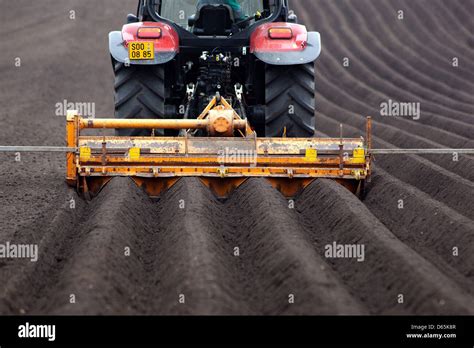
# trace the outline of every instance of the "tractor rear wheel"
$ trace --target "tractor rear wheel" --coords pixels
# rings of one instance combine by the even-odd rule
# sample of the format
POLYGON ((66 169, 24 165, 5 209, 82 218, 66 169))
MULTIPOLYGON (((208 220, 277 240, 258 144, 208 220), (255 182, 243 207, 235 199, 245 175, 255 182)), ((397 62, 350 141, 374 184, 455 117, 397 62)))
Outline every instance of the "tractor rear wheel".
POLYGON ((309 64, 286 66, 277 66, 267 65, 265 76, 266 101, 265 134, 266 137, 313 137, 315 132, 315 100, 314 63, 309 64))
MULTIPOLYGON (((126 66, 125 64, 114 61, 115 83, 115 118, 124 119, 160 119, 164 118, 165 112, 165 90, 164 65, 143 66, 141 65, 134 65, 126 66)), ((119 136, 147 136, 151 135, 151 130, 135 129, 117 129, 115 133, 119 136)), ((155 130, 155 135, 159 136, 164 134, 163 130, 155 130)))

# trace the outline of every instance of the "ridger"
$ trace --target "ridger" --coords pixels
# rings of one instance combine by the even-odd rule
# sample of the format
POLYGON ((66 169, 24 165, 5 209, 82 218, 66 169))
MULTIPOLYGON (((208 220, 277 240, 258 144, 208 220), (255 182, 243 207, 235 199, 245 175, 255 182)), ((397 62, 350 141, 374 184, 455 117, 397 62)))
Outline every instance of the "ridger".
POLYGON ((18 329, 18 338, 47 338, 49 342, 55 341, 56 334, 55 336, 56 329, 55 325, 39 325, 29 324, 28 322, 24 325, 20 325, 18 329))

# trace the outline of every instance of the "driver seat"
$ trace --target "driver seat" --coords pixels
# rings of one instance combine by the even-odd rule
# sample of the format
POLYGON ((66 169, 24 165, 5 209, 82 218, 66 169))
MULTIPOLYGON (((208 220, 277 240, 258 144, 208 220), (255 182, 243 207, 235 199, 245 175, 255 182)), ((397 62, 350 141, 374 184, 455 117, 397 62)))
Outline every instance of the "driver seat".
POLYGON ((219 4, 215 5, 211 4, 204 4, 198 8, 197 14, 190 17, 188 21, 189 26, 193 26, 193 34, 200 36, 229 36, 232 32, 232 27, 235 19, 231 6, 224 4, 219 4))

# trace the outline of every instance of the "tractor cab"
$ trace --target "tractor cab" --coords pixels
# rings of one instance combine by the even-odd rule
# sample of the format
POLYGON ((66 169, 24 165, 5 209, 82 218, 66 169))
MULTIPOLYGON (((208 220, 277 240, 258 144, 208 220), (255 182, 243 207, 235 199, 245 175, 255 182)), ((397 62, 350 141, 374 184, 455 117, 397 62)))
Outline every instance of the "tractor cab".
POLYGON ((231 35, 234 24, 238 21, 239 11, 234 12, 234 9, 225 1, 202 0, 198 2, 196 14, 191 15, 188 19, 188 27, 193 28, 192 30, 195 35, 202 36, 226 36, 231 35))
POLYGON ((233 35, 248 28, 252 23, 269 17, 277 10, 279 1, 273 0, 162 0, 155 2, 155 6, 152 11, 143 6, 142 18, 149 19, 156 21, 156 16, 175 24, 197 36, 205 36, 207 37, 216 36, 220 37, 233 35))

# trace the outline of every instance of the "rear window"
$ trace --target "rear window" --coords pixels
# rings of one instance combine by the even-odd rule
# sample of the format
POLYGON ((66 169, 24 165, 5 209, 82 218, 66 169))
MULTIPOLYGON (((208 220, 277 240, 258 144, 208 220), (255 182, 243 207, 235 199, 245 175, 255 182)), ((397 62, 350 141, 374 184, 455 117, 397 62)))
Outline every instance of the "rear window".
POLYGON ((162 0, 161 16, 174 22, 186 29, 190 30, 188 23, 188 18, 196 13, 198 5, 205 3, 226 4, 230 6, 234 9, 234 13, 238 13, 242 20, 254 15, 258 12, 263 12, 263 0, 217 0, 213 1, 207 0, 162 0))

